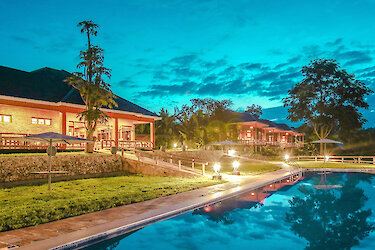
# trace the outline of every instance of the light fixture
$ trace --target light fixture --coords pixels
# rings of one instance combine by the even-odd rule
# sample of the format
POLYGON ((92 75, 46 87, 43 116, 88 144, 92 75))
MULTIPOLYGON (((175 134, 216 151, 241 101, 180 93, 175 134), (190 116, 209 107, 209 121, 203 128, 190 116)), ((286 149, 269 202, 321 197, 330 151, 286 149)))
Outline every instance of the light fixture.
POLYGON ((230 156, 234 156, 236 152, 235 150, 231 149, 229 150, 228 151, 228 155, 230 156))
POLYGON ((325 157, 325 161, 328 162, 328 161, 330 157, 331 156, 327 155, 325 157))
POLYGON ((234 161, 233 164, 233 172, 231 172, 235 175, 240 175, 240 172, 238 170, 240 163, 238 161, 234 161))
POLYGON ((215 163, 213 167, 215 173, 214 174, 212 177, 213 179, 217 179, 221 180, 222 178, 222 177, 219 172, 220 172, 221 165, 219 164, 221 163, 215 163))
POLYGON ((177 143, 174 143, 173 146, 175 149, 177 147, 177 143))
POLYGON ((285 161, 288 162, 290 157, 287 153, 285 156, 285 161))

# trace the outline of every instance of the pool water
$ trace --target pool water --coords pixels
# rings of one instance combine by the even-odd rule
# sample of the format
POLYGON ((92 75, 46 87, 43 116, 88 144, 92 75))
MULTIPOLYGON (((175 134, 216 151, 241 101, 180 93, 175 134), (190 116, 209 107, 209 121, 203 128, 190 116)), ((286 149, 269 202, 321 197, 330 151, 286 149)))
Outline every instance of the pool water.
POLYGON ((296 184, 288 180, 261 188, 227 200, 186 213, 164 221, 158 222, 126 235, 91 246, 87 249, 233 249, 375 249, 375 235, 374 231, 375 217, 375 180, 373 175, 356 173, 330 173, 325 178, 318 174, 310 174, 296 184), (331 187, 326 185, 336 185, 331 187))

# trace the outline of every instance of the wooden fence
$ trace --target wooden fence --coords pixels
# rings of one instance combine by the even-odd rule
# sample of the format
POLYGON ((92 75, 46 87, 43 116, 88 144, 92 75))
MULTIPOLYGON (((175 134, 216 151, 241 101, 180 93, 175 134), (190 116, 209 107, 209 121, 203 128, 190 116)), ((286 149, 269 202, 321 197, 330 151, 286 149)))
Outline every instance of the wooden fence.
POLYGON ((322 161, 334 162, 349 163, 370 164, 375 164, 375 156, 329 156, 328 159, 324 156, 294 156, 290 158, 299 161, 317 161, 315 162, 322 161))

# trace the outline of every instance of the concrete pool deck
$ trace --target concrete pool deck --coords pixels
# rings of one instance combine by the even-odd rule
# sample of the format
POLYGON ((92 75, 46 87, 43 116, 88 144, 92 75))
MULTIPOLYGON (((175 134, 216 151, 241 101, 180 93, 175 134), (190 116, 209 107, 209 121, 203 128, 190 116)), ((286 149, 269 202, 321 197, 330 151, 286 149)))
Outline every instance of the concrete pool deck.
POLYGON ((114 208, 60 220, 35 226, 0 233, 0 249, 16 245, 22 247, 18 249, 48 249, 55 248, 60 249, 80 247, 94 241, 108 239, 126 233, 153 223, 157 221, 163 220, 202 206, 220 201, 250 190, 259 188, 264 186, 282 180, 294 174, 284 168, 279 170, 254 176, 227 176, 229 182, 199 189, 137 203, 114 208))

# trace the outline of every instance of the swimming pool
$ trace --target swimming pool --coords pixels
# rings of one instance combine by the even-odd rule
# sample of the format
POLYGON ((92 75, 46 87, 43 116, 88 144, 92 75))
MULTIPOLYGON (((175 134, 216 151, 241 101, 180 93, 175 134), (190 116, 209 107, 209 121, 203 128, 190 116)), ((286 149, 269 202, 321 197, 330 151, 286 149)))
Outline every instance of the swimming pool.
POLYGON ((314 174, 309 174, 302 180, 296 183, 287 180, 255 190, 221 202, 208 206, 150 225, 132 233, 91 246, 86 249, 216 249, 302 249, 306 248, 315 249, 375 249, 375 233, 373 233, 375 218, 373 211, 375 207, 375 180, 372 174, 350 173, 332 173, 326 175, 326 182, 322 183, 322 175, 314 174), (321 185, 336 185, 335 188, 324 189, 321 185))

